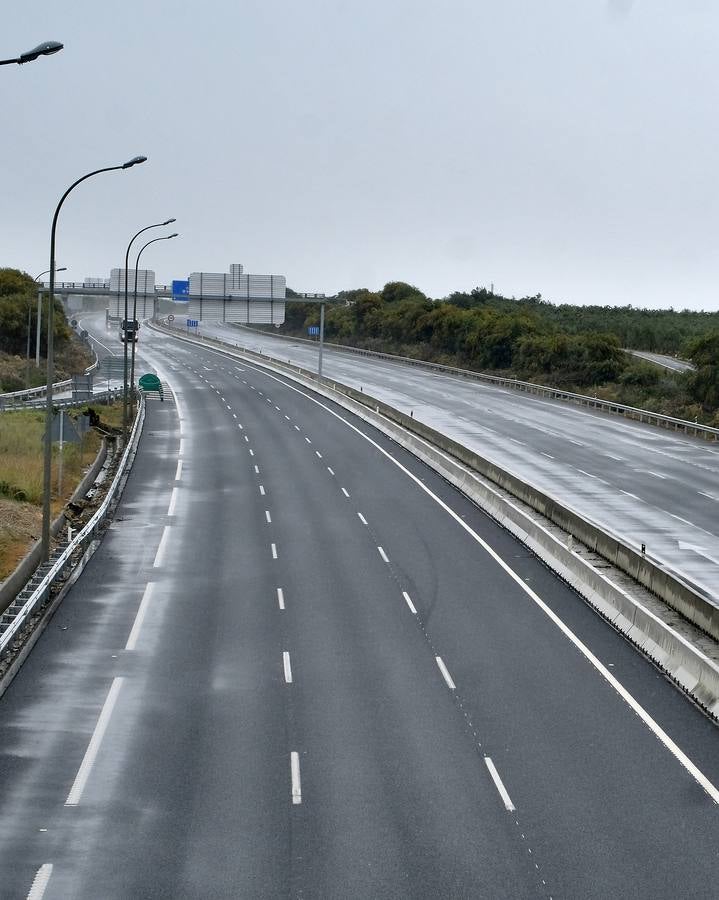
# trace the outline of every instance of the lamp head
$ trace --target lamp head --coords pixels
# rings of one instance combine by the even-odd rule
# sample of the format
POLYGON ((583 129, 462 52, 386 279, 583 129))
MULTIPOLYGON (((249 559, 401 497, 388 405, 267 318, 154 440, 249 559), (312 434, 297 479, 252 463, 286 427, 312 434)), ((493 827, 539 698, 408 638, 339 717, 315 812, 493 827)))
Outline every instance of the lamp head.
POLYGON ((168 225, 175 222, 176 220, 175 218, 171 218, 169 219, 163 223, 162 222, 163 226, 168 225))
POLYGON ((54 41, 48 41, 40 44, 34 48, 20 55, 19 60, 20 64, 35 60, 40 56, 51 55, 63 49, 64 44, 54 41))
POLYGON ((121 168, 126 169, 138 164, 143 163, 148 160, 146 156, 136 156, 131 159, 122 165, 121 168))

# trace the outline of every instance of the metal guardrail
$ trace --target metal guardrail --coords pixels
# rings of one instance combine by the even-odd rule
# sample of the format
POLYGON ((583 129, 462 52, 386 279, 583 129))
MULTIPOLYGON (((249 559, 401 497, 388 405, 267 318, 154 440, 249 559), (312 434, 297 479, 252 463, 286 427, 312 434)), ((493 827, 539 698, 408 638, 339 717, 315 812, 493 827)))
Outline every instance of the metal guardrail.
POLYGON ((13 640, 36 609, 43 605, 48 598, 53 583, 62 577, 72 564, 73 558, 79 550, 84 552, 95 538, 100 527, 103 523, 113 502, 117 497, 130 455, 136 445, 144 421, 145 407, 143 398, 129 439, 116 474, 106 496, 101 505, 89 521, 68 544, 24 603, 16 608, 16 603, 12 604, 0 615, 0 658, 6 653, 13 640))
MULTIPOLYGON (((48 385, 44 384, 33 388, 12 392, 0 393, 0 408, 2 408, 3 403, 10 399, 13 403, 16 400, 22 400, 33 397, 44 396, 48 385)), ((72 384, 72 378, 59 382, 53 384, 53 392, 67 390, 72 384)), ((99 359, 93 347, 93 353, 95 357, 95 362, 85 369, 83 374, 88 375, 95 371, 99 366, 99 359)))
MULTIPOLYGON (((570 402, 576 405, 586 406, 608 414, 618 415, 637 421, 682 432, 691 435, 713 441, 719 441, 719 429, 693 422, 618 403, 520 380, 491 375, 402 356, 325 342, 325 348, 435 371, 504 388, 533 394, 550 399, 570 402)), ((286 335, 272 335, 272 337, 316 346, 317 342, 303 338, 286 335)), ((169 327, 178 330, 174 325, 169 327)), ((239 326, 244 330, 246 326, 239 326)))

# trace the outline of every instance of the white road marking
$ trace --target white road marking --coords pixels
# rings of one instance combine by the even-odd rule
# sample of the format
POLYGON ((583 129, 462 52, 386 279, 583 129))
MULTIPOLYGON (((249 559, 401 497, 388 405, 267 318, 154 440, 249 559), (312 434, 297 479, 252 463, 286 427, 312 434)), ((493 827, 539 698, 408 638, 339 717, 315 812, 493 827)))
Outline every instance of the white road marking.
POLYGON ((412 602, 411 598, 407 592, 403 591, 403 596, 412 614, 416 615, 417 611, 412 602))
POLYGON ((233 367, 238 371, 241 372, 245 372, 245 369, 243 369, 237 366, 233 367))
POLYGON ((184 450, 184 438, 181 438, 179 442, 179 446, 178 455, 182 457, 184 450))
POLYGON ((308 437, 305 437, 305 441, 309 444, 313 443, 312 442, 308 437))
POLYGON ((161 566, 171 526, 165 525, 163 531, 153 564, 154 569, 161 566))
POLYGON ((650 470, 647 473, 655 477, 663 480, 667 478, 667 476, 650 470))
POLYGON ((281 409, 277 406, 275 406, 276 411, 281 411, 281 409))
POLYGON ((300 431, 300 430, 299 426, 295 425, 294 426, 292 426, 296 429, 294 430, 300 431))
POLYGON ((42 900, 49 882, 53 869, 53 863, 44 863, 38 870, 36 874, 26 900, 42 900))
POLYGON ((324 410, 366 441, 384 456, 410 479, 442 509, 481 547, 576 648, 594 669, 614 690, 620 698, 638 717, 687 772, 702 788, 714 803, 719 805, 719 790, 701 771, 631 694, 565 623, 539 596, 461 516, 453 510, 425 484, 379 444, 357 426, 314 396, 297 387, 290 385, 273 375, 268 375, 324 410))
POLYGON ((244 438, 245 442, 249 442, 249 437, 246 435, 244 435, 244 438))
POLYGON ((389 563, 389 559, 383 548, 380 546, 377 547, 378 551, 381 557, 385 563, 389 563))
POLYGON ((335 474, 335 473, 332 468, 328 466, 327 469, 330 475, 334 476, 335 474))
POLYGON ((277 559, 278 557, 277 548, 275 543, 272 543, 271 546, 272 557, 273 559, 277 559))
POLYGON ((182 472, 183 464, 183 460, 179 458, 177 465, 176 471, 175 478, 176 481, 180 480, 182 472))
POLYGON ((295 751, 291 751, 291 793, 293 805, 298 805, 302 802, 299 755, 296 751, 295 751))
POLYGON ((694 523, 688 520, 677 515, 673 514, 670 513, 670 516, 681 522, 690 526, 694 527, 694 523))
POLYGON ((254 456, 254 453, 252 449, 249 449, 249 454, 252 456, 254 456))
POLYGON ((238 423, 238 428, 241 430, 243 430, 243 427, 241 423, 238 423))
POLYGON ((568 439, 570 443, 571 443, 577 446, 581 446, 582 447, 586 445, 581 442, 573 439, 568 439))
POLYGON ((543 452, 541 452, 541 455, 545 456, 547 458, 554 460, 555 458, 555 457, 547 453, 543 452))
POLYGON ((444 662, 439 655, 435 657, 438 666, 443 677, 448 686, 451 690, 455 690, 456 686, 453 680, 450 675, 448 670, 444 662))
POLYGON ((505 808, 509 811, 514 811, 515 807, 512 802, 510 797, 501 779, 493 762, 490 757, 484 757, 484 760, 497 790, 504 804, 505 808))
POLYGON ((577 471, 582 474, 588 477, 597 479, 595 478, 599 477, 595 475, 584 470, 577 468, 577 471))
POLYGON ((259 487, 259 491, 262 496, 264 496, 266 492, 264 486, 260 484, 259 487))
POLYGON ((616 461, 624 461, 624 458, 610 453, 604 453, 605 456, 616 461))
POLYGON ((65 802, 65 806, 78 806, 99 750, 121 687, 124 680, 122 676, 114 678, 94 731, 69 794, 65 802))
POLYGON ((260 473, 259 467, 256 465, 255 464, 254 469, 255 473, 258 474, 260 473))
POLYGON ((630 492, 620 489, 620 492, 630 497, 635 500, 640 501, 641 499, 636 495, 630 492))
POLYGON ((271 525, 271 517, 270 512, 269 510, 265 510, 265 514, 266 522, 271 525))
POLYGON ((363 515, 363 514, 358 512, 358 516, 363 525, 368 525, 368 523, 366 519, 363 515))
POLYGON ((287 651, 283 651, 283 659, 284 675, 286 683, 292 683, 293 679, 292 674, 290 658, 290 653, 287 651))
POLYGON ((155 582, 148 582, 145 588, 132 628, 125 646, 125 650, 134 650, 145 616, 155 588, 155 582))
POLYGON ((346 489, 343 487, 342 486, 341 490, 345 497, 349 498, 350 496, 346 489))
POLYGON ((288 421, 290 421, 290 417, 289 416, 285 414, 284 418, 288 421))
POLYGON ((173 516, 178 493, 178 488, 174 487, 171 493, 171 497, 167 513, 168 516, 173 516))
POLYGON ((237 419, 237 414, 234 413, 232 414, 234 419, 237 419))
POLYGON ((230 405, 226 405, 226 408, 231 411, 231 407, 230 405))
POLYGON ((281 588, 277 588, 277 598, 280 611, 285 609, 285 605, 283 589, 281 588))
POLYGON ((322 459, 322 454, 318 451, 316 450, 315 452, 317 457, 320 459, 322 459))
POLYGON ((511 438, 509 438, 510 441, 522 446, 526 446, 526 442, 517 439, 511 438))
POLYGON ((702 491, 698 491, 697 493, 711 500, 716 500, 717 498, 711 494, 702 491))

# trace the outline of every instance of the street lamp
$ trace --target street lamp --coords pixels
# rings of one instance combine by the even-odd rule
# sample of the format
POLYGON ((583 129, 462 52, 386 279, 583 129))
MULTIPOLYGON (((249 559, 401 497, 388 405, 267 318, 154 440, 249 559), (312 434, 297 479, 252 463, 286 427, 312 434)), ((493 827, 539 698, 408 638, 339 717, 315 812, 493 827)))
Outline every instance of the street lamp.
MULTIPOLYGON (((169 235, 156 238, 145 243, 138 253, 136 258, 134 284, 133 301, 133 317, 132 315, 133 324, 137 319, 137 293, 138 271, 140 258, 144 250, 151 244, 159 241, 168 240, 177 237, 179 233, 174 233, 169 235)), ((133 340, 131 356, 131 365, 130 384, 134 390, 135 353, 136 342, 137 341, 133 340)), ((125 346, 127 343, 127 331, 126 333, 125 346)), ((134 336, 136 337, 136 331, 134 336)))
MULTIPOLYGON (((42 301, 42 290, 38 288, 38 304, 36 330, 36 366, 39 366, 40 344, 42 301)), ((31 309, 32 301, 29 301, 28 308, 27 343, 26 360, 27 360, 26 381, 26 388, 30 387, 29 383, 30 375, 30 341, 31 319, 31 309)), ((36 284, 42 276, 49 273, 50 270, 46 270, 33 279, 36 284)), ((67 270, 67 267, 62 267, 55 270, 58 272, 67 270)))
POLYGON ((16 63, 20 65, 37 59, 41 56, 51 55, 63 49, 64 44, 54 41, 48 41, 40 44, 31 50, 22 53, 19 57, 5 60, 0 60, 0 65, 7 65, 16 63))
POLYGON ((71 184, 62 196, 57 206, 53 217, 51 230, 48 311, 47 364, 47 376, 44 459, 43 486, 43 515, 41 549, 41 560, 46 563, 49 558, 50 541, 51 491, 51 472, 52 450, 51 430, 53 413, 52 402, 52 391, 54 376, 53 335, 54 320, 55 256, 55 247, 57 222, 61 207, 72 190, 85 180, 100 173, 129 168, 146 161, 147 157, 137 156, 119 166, 105 167, 86 174, 71 184))
MULTIPOLYGON (((175 217, 165 221, 149 225, 139 230, 131 239, 127 247, 125 258, 124 281, 124 325, 126 325, 128 320, 128 276, 129 256, 131 247, 135 239, 141 234, 150 229, 157 227, 163 227, 176 221, 175 217)), ((123 437, 127 440, 128 420, 128 360, 127 333, 125 328, 121 329, 125 331, 124 350, 123 404, 123 437)))

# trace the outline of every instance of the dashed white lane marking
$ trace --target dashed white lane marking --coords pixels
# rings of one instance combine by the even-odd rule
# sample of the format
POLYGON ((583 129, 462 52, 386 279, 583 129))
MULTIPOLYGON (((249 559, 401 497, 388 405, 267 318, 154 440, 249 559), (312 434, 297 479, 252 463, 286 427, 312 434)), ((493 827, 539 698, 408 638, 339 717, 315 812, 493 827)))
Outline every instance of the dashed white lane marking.
POLYGON ((244 435, 244 438, 245 442, 249 442, 249 437, 246 435, 244 435))
POLYGON ((311 439, 310 439, 307 437, 304 438, 307 443, 310 444, 312 443, 311 439))
POLYGON ((241 430, 243 430, 243 425, 240 423, 238 423, 238 428, 241 430))
POLYGON ((381 557, 385 563, 389 563, 389 559, 383 548, 380 546, 377 547, 379 553, 381 557))
POLYGON ((271 550, 273 560, 278 558, 277 548, 275 543, 271 543, 271 550))
POLYGON ((245 369, 243 369, 237 366, 233 367, 239 372, 245 372, 245 369))
POLYGON ((513 438, 509 438, 510 441, 517 444, 523 446, 527 446, 526 442, 513 438))
POLYGON ((266 492, 264 486, 260 484, 259 487, 259 489, 260 495, 264 496, 266 492))
POLYGON ((444 662, 440 656, 436 656, 436 662, 444 679, 448 686, 451 690, 455 690, 456 686, 453 680, 450 675, 448 670, 444 662))
POLYGON ((250 456, 254 456, 254 451, 251 449, 249 449, 249 452, 250 456))
POLYGON ((616 461, 624 461, 624 458, 620 456, 606 452, 602 455, 604 455, 607 457, 616 461))
POLYGON ((317 457, 320 459, 322 459, 322 454, 318 451, 316 450, 315 452, 317 457))
POLYGON ((300 431, 300 427, 296 425, 293 426, 295 430, 300 431))
POLYGON ((283 651, 283 664, 285 681, 289 684, 293 682, 292 674, 290 658, 290 653, 287 651, 283 651))
POLYGON ((180 480, 182 472, 183 464, 183 460, 179 458, 177 465, 176 471, 175 478, 176 481, 180 480))
POLYGON ((285 609, 285 603, 283 589, 281 588, 277 588, 277 598, 280 611, 285 609))
POLYGON ((78 806, 99 750, 120 690, 124 680, 122 676, 114 678, 94 731, 69 794, 65 802, 65 806, 78 806))
POLYGON ((407 592, 403 591, 403 596, 412 614, 416 615, 417 611, 412 602, 411 598, 407 592))
POLYGON ((360 520, 364 525, 368 525, 368 523, 366 519, 363 515, 363 514, 358 512, 357 514, 360 520))
POLYGON ((254 469, 255 473, 258 474, 260 473, 259 467, 256 465, 255 464, 254 469))
POLYGON ((290 421, 290 417, 289 416, 285 414, 284 416, 285 420, 290 421))
POLYGON ((599 476, 597 476, 584 470, 578 468, 575 470, 579 472, 579 473, 591 478, 595 479, 599 476))
POLYGON ((275 407, 276 411, 281 411, 280 407, 276 406, 275 407))
POLYGON ((173 516, 174 514, 178 493, 178 488, 174 487, 171 493, 171 497, 167 513, 168 516, 173 516))
POLYGON ((272 520, 271 519, 271 515, 269 510, 265 510, 265 516, 267 524, 271 524, 272 520))
POLYGON ((293 806, 301 804, 302 800, 300 772, 300 764, 298 751, 291 751, 291 793, 293 806))
POLYGON ((648 471, 648 475, 649 474, 657 478, 664 480, 668 477, 667 476, 653 471, 648 471))
POLYGON ((541 452, 541 456, 542 455, 549 459, 555 459, 555 457, 547 453, 543 452, 541 452))
POLYGON ((334 477, 335 473, 332 468, 328 466, 327 469, 327 470, 332 477, 333 475, 334 477))
POLYGON ((36 874, 26 900, 42 900, 49 882, 53 869, 53 863, 44 863, 38 870, 36 874))
POLYGON ((349 498, 350 496, 347 490, 343 487, 342 486, 341 490, 345 497, 349 498))
POLYGON ((515 807, 501 779, 493 762, 490 757, 484 757, 485 763, 505 807, 509 811, 514 811, 515 807))
POLYGON ((713 495, 702 491, 698 491, 697 493, 711 500, 716 500, 716 497, 713 495))
POLYGON ((568 439, 570 443, 574 444, 574 445, 583 447, 586 445, 581 442, 573 439, 568 439))
POLYGON ((125 650, 133 651, 135 648, 137 641, 155 587, 155 582, 148 582, 145 588, 132 628, 125 646, 125 650))
POLYGON ((161 566, 165 551, 168 538, 169 538, 170 526, 166 525, 163 529, 163 531, 153 564, 153 568, 157 568, 161 566))

